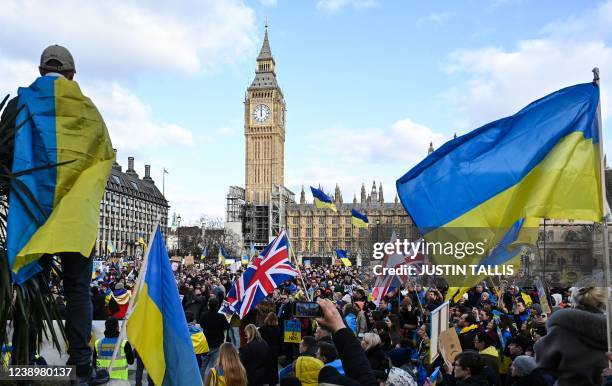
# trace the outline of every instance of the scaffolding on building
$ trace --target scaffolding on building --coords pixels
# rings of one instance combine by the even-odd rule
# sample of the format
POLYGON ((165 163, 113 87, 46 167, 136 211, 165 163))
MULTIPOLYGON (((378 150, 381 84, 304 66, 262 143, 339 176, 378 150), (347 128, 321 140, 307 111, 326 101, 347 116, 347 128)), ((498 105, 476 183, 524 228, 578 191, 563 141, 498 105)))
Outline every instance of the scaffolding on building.
POLYGON ((286 220, 287 207, 291 204, 295 204, 295 194, 285 187, 277 184, 273 184, 271 194, 269 209, 269 237, 271 241, 280 231, 282 229, 287 227, 286 220))
POLYGON ((226 222, 242 222, 242 217, 243 207, 245 204, 245 189, 241 187, 237 186, 230 186, 228 194, 226 196, 226 222))
POLYGON ((243 226, 242 230, 245 248, 254 245, 258 250, 262 250, 269 243, 269 206, 265 205, 245 204, 243 207, 243 226))

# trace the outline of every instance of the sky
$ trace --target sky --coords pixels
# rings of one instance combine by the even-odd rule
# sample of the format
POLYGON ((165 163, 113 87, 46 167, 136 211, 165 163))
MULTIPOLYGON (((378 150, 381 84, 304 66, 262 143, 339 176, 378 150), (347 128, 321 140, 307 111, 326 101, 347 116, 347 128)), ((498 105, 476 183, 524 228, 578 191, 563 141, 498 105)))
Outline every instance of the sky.
POLYGON ((150 164, 155 182, 162 190, 162 170, 166 167, 165 192, 173 213, 181 214, 184 224, 196 224, 200 216, 223 217, 228 186, 244 186, 244 95, 255 74, 255 60, 262 43, 266 21, 279 84, 287 102, 285 157, 285 185, 298 196, 302 186, 321 186, 329 193, 339 184, 345 201, 351 201, 364 182, 369 193, 373 182, 382 183, 387 202, 395 197, 395 181, 426 156, 430 141, 437 148, 456 134, 462 135, 487 123, 515 113, 530 102, 565 86, 592 81, 592 67, 600 67, 605 151, 612 151, 610 110, 612 106, 612 1, 543 0, 539 1, 503 0, 485 1, 316 0, 310 1, 271 0, 99 1, 58 0, 53 2, 5 0, 0 15, 0 64, 0 93, 15 94, 18 86, 27 86, 35 79, 41 51, 49 44, 64 44, 73 54, 77 67, 76 81, 102 112, 118 155, 118 162, 127 167, 127 156, 135 156, 137 172, 143 177, 145 164, 150 164))

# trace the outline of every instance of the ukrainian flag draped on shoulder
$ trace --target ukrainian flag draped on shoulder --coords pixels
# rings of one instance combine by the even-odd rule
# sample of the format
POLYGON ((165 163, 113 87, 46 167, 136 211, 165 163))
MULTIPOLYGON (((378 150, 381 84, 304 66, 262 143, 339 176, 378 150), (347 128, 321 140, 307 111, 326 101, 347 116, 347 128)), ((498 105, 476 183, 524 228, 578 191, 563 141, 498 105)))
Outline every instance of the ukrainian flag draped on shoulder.
MULTIPOLYGON (((403 205, 427 240, 436 239, 442 230, 457 229, 454 236, 471 237, 469 228, 489 229, 494 236, 489 238, 493 244, 488 246, 493 251, 492 255, 502 255, 500 245, 510 246, 512 240, 521 241, 524 237, 519 230, 529 225, 537 229, 540 218, 573 219, 599 222, 602 218, 601 161, 597 112, 599 100, 599 87, 594 83, 586 83, 562 89, 532 103, 514 115, 488 124, 465 135, 448 142, 431 154, 397 181, 397 189, 403 205)), ((534 242, 534 234, 530 231, 530 238, 523 241, 534 242)), ((488 256, 489 260, 500 262, 498 257, 488 256)), ((479 230, 479 235, 485 237, 487 232, 479 230)))
POLYGON ((156 385, 201 385, 202 383, 187 322, 181 304, 178 291, 170 263, 159 227, 157 227, 149 253, 143 284, 136 296, 134 309, 127 322, 127 334, 128 340, 138 352, 149 374, 156 385))
POLYGON ((30 169, 41 168, 18 176, 11 187, 8 218, 8 253, 14 281, 20 284, 40 270, 38 260, 42 255, 64 252, 77 252, 89 258, 97 236, 100 202, 115 156, 106 126, 99 112, 90 99, 83 95, 77 83, 59 76, 41 76, 30 87, 18 89, 18 106, 22 108, 16 119, 16 127, 22 127, 16 132, 12 172, 16 174, 30 169))

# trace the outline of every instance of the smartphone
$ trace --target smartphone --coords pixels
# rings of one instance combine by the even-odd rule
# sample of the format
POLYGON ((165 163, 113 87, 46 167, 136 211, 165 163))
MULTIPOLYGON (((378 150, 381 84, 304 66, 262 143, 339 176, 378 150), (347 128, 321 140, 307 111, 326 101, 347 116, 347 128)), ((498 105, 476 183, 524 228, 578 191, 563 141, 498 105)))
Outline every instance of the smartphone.
POLYGON ((298 317, 315 318, 319 318, 323 316, 322 311, 319 305, 315 302, 309 302, 299 301, 295 303, 295 314, 294 316, 298 317))

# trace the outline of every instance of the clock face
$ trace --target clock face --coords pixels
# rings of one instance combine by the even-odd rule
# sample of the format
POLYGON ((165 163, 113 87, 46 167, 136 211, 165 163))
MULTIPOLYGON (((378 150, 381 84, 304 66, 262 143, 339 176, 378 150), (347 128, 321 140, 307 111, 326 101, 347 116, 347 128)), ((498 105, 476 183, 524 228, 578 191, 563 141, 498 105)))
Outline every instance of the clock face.
POLYGON ((256 122, 261 123, 265 122, 268 118, 270 115, 270 109, 267 105, 263 104, 258 104, 254 109, 252 115, 253 113, 253 118, 256 122))

